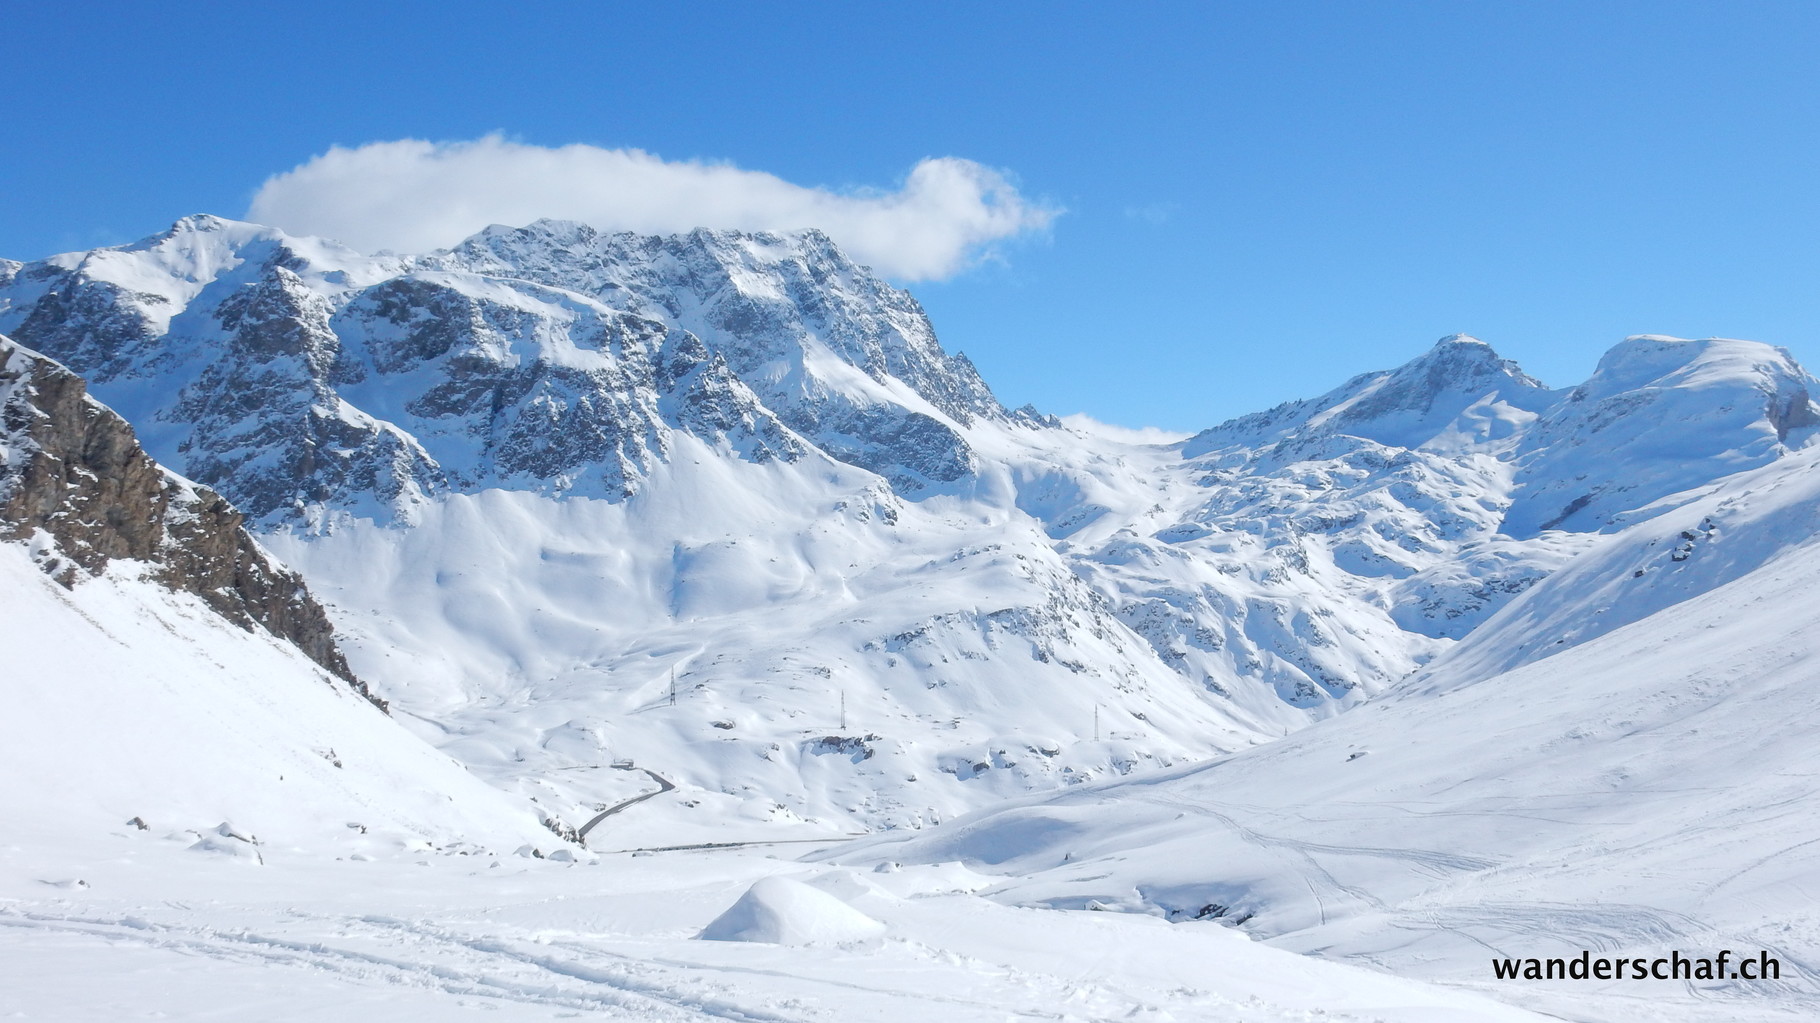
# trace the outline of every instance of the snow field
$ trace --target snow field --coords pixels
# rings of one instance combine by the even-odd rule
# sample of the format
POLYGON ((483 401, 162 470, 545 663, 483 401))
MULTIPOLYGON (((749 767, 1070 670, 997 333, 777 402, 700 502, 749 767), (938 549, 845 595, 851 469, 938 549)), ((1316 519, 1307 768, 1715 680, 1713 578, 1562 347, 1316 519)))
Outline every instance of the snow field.
POLYGON ((953 864, 866 876, 775 860, 755 850, 610 857, 591 867, 511 858, 494 868, 453 857, 395 858, 368 863, 296 859, 262 869, 192 856, 149 837, 124 836, 120 842, 152 846, 128 859, 74 855, 70 866, 93 879, 87 890, 52 889, 13 868, 0 873, 0 1011, 31 1019, 130 1018, 159 1012, 185 1019, 323 1020, 351 1013, 390 1020, 605 1018, 630 1020, 919 1021, 934 1019, 996 1023, 1009 1019, 1200 1021, 1346 1021, 1503 1023, 1536 1018, 1490 1001, 1277 951, 1214 925, 1175 926, 1119 914, 1034 911, 1000 906, 965 892, 989 881, 953 864), (796 924, 826 928, 829 915, 865 916, 879 921, 863 940, 799 946, 695 937, 749 891, 792 892, 796 924))
POLYGON ((602 769, 625 758, 675 780, 683 789, 613 823, 621 834, 664 813, 664 829, 631 833, 643 845, 707 840, 718 825, 691 822, 734 814, 828 835, 876 825, 920 827, 1011 793, 1199 757, 1253 740, 1254 732, 1201 693, 1179 687, 1139 639, 1107 616, 1025 516, 956 500, 904 503, 852 471, 817 480, 787 467, 738 464, 679 437, 678 456, 624 504, 496 491, 437 501, 410 530, 349 523, 326 537, 268 536, 272 549, 311 577, 313 592, 331 606, 352 664, 382 684, 403 722, 495 783, 577 824, 626 794, 627 774, 602 769), (1096 704, 1104 734, 1091 741, 1096 704))
POLYGON ((1820 916, 1804 894, 1820 882, 1820 819, 1813 814, 1812 723, 1820 709, 1812 675, 1820 654, 1810 583, 1820 569, 1820 542, 1791 542, 1790 516, 1812 516, 1817 478, 1798 464, 1779 474, 1747 475, 1603 544, 1517 600, 1429 670, 1361 710, 1265 746, 1190 767, 1013 801, 921 835, 883 835, 835 852, 841 863, 961 861, 1004 878, 989 894, 1010 904, 1078 908, 1089 905, 1177 919, 1208 915, 1294 951, 1365 962, 1398 974, 1464 985, 1572 1020, 1790 1020, 1820 1014, 1820 916), (1769 982, 1512 984, 1491 981, 1490 956, 1712 954, 1725 948, 1780 957, 1782 978, 1769 982), (1721 518, 1725 525, 1678 562, 1656 540, 1678 526, 1721 518), (1511 655, 1517 634, 1540 641, 1515 667, 1486 676, 1485 657, 1511 655), (1686 585, 1696 594, 1674 604, 1664 597, 1686 585))
POLYGON ((7 613, 0 617, 0 647, 6 651, 5 715, 0 716, 0 816, 7 820, 7 846, 19 856, 54 855, 143 825, 147 833, 215 854, 266 856, 282 853, 353 855, 454 843, 509 852, 526 843, 556 844, 528 811, 418 740, 285 643, 232 626, 196 599, 137 579, 126 562, 67 591, 44 575, 21 544, 0 544, 0 588, 8 593, 7 613))

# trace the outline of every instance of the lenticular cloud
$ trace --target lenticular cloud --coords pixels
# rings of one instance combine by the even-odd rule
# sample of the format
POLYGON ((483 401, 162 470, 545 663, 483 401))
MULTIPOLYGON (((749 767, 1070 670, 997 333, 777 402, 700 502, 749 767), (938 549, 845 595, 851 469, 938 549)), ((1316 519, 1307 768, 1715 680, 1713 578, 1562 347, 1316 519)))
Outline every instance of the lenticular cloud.
POLYGON ((954 156, 917 162, 897 191, 837 192, 797 185, 770 174, 719 164, 667 160, 636 149, 607 149, 579 144, 549 149, 490 136, 468 142, 389 141, 348 148, 338 146, 262 184, 246 218, 294 233, 332 237, 358 249, 421 251, 450 245, 493 223, 520 225, 542 218, 579 220, 603 229, 665 234, 701 227, 750 230, 822 229, 858 261, 901 281, 945 278, 968 266, 992 243, 1046 227, 1058 211, 1026 200, 1002 173, 954 156))

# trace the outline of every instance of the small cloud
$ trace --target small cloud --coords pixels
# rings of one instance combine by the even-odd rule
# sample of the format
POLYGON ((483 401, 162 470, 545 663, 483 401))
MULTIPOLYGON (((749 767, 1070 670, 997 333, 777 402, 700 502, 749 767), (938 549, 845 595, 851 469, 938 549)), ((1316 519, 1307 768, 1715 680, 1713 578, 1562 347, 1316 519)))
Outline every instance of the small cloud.
POLYGON ((1189 438, 1193 433, 1148 426, 1136 428, 1104 423, 1082 412, 1060 417, 1064 425, 1079 432, 1125 443, 1164 445, 1178 443, 1189 438))
POLYGON ((1154 225, 1160 225, 1171 220, 1180 208, 1179 204, 1172 202, 1160 202, 1142 206, 1125 208, 1124 213, 1127 218, 1138 220, 1154 225))
POLYGON ((439 143, 408 139, 332 149, 262 183, 245 217, 292 233, 329 237, 363 250, 423 251, 451 245, 494 223, 518 226, 543 218, 578 220, 604 230, 670 233, 702 228, 750 230, 821 229, 857 260, 894 279, 909 281, 948 278, 988 254, 993 243, 1046 228, 1060 210, 1027 200, 1002 172, 956 157, 927 158, 914 165, 896 190, 846 193, 794 184, 767 173, 696 161, 669 161, 637 149, 610 149, 578 144, 554 148, 520 144, 492 135, 470 141, 439 143))

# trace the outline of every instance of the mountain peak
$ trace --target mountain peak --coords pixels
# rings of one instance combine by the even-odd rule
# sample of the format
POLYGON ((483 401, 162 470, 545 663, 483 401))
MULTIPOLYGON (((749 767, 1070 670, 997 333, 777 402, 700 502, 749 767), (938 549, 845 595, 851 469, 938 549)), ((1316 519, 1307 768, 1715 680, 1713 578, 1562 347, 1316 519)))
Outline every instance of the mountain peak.
POLYGON ((1619 515, 1734 472, 1766 464, 1812 442, 1820 411, 1813 398, 1820 385, 1785 349, 1755 341, 1717 338, 1685 339, 1659 335, 1633 335, 1606 351, 1592 376, 1543 417, 1529 443, 1535 449, 1525 457, 1502 531, 1521 538, 1554 528, 1582 530, 1611 528, 1619 515))
POLYGON ((1287 403, 1271 410, 1232 420, 1191 439, 1184 451, 1191 456, 1234 443, 1253 445, 1280 442, 1295 436, 1315 433, 1354 436, 1396 448, 1452 447, 1509 437, 1513 423, 1528 419, 1559 397, 1479 338, 1456 333, 1440 339, 1424 353, 1395 369, 1360 375, 1320 397, 1287 403))

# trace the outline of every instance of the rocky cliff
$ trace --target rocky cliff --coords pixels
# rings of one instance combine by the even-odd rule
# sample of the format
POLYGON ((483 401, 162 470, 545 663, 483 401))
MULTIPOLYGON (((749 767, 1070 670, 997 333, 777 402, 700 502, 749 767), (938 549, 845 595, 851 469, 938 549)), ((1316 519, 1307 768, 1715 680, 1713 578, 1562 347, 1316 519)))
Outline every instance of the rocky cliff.
POLYGON ((31 543, 39 565, 65 586, 74 586, 86 574, 98 574, 114 562, 139 562, 152 579, 172 589, 194 593, 225 618, 248 629, 259 627, 289 642, 382 709, 384 705, 351 670, 337 646, 328 617, 295 573, 273 562, 243 527, 243 516, 219 494, 167 472, 142 450, 129 424, 89 396, 83 379, 60 365, 0 335, 0 538, 31 543))
POLYGON ((700 231, 662 238, 597 232, 581 224, 543 221, 518 229, 492 228, 452 250, 413 257, 367 257, 327 242, 200 215, 133 245, 0 267, 0 331, 77 369, 142 431, 153 454, 180 473, 231 494, 237 506, 262 523, 316 524, 325 513, 403 520, 440 495, 498 487, 622 500, 636 492, 684 434, 753 462, 795 461, 810 445, 840 461, 877 472, 905 495, 965 482, 982 464, 963 432, 974 422, 1039 425, 1040 416, 1004 410, 963 355, 945 353, 917 302, 852 262, 817 231, 787 235, 700 231))

